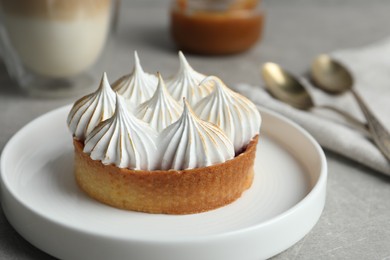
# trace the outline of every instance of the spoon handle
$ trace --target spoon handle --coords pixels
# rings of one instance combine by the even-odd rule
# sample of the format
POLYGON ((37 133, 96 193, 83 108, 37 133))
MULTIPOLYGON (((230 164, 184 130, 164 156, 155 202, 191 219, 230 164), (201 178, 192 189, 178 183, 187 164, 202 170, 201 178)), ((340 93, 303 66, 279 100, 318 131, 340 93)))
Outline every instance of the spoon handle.
POLYGON ((332 106, 326 105, 318 105, 317 108, 322 108, 330 110, 340 115, 353 127, 357 130, 358 130, 367 137, 370 138, 372 138, 367 124, 363 123, 359 120, 350 114, 342 110, 332 106))
POLYGON ((390 161, 390 135, 388 131, 386 129, 379 121, 376 117, 371 111, 363 100, 357 92, 353 89, 351 89, 351 92, 355 98, 362 111, 366 118, 369 130, 371 132, 372 138, 374 142, 385 157, 390 161))

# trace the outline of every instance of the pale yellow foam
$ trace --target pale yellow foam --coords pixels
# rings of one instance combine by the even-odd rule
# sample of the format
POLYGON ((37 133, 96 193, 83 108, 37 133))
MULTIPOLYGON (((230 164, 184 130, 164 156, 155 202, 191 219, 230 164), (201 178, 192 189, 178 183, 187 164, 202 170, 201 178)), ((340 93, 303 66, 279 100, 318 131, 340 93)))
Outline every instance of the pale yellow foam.
POLYGON ((80 15, 89 16, 94 16, 106 11, 110 6, 111 0, 27 0, 0 0, 1 11, 7 14, 28 17, 35 17, 59 20, 71 20, 80 15))

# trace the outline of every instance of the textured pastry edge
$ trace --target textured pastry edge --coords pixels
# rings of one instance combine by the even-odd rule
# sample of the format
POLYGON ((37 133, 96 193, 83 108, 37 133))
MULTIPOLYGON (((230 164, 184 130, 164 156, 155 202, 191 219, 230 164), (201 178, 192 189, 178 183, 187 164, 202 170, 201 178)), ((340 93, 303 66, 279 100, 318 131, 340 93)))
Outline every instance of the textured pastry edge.
POLYGON ((259 136, 257 134, 247 146, 244 151, 234 158, 226 162, 206 167, 184 170, 152 171, 134 170, 119 168, 114 165, 104 165, 100 161, 91 159, 89 155, 83 152, 84 143, 74 139, 75 157, 74 172, 77 183, 84 192, 96 200, 114 207, 129 210, 151 213, 178 214, 187 214, 205 212, 229 204, 238 199, 246 189, 252 185, 254 173, 254 164, 259 136))

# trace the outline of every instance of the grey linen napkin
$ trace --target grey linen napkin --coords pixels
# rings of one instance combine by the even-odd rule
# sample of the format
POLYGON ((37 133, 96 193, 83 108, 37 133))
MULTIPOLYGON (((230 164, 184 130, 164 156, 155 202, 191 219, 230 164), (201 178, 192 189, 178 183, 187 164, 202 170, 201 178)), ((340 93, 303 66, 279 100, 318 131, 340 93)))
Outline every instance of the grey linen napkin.
MULTIPOLYGON (((259 106, 265 107, 280 113, 296 122, 314 136, 321 146, 351 159, 387 175, 390 175, 390 164, 377 148, 366 136, 363 132, 355 129, 343 118, 333 112, 318 108, 308 112, 296 109, 277 100, 268 94, 262 86, 252 86, 245 84, 239 84, 233 87, 239 92, 250 98, 259 106)), ((336 51, 330 54, 336 59, 348 67, 351 71, 354 77, 355 82, 354 86, 378 118, 390 132, 390 37, 380 42, 361 48, 336 51)), ((347 92, 339 96, 330 96, 315 88, 306 79, 300 78, 312 95, 316 105, 330 105, 346 111, 355 116, 364 123, 365 121, 362 113, 356 103, 351 94, 347 92)))

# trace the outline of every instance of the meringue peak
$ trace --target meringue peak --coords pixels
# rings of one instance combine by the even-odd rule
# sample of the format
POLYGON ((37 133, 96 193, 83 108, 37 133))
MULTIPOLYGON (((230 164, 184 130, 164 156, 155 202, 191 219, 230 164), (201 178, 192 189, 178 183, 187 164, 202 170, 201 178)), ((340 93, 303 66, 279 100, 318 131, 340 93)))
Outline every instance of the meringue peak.
POLYGON ((75 102, 68 116, 67 121, 68 126, 74 137, 79 140, 83 141, 90 132, 101 122, 112 116, 114 112, 115 104, 115 94, 110 85, 105 72, 104 72, 101 79, 98 89, 94 92, 90 94, 83 97, 75 102))
POLYGON ((158 73, 158 84, 156 89, 152 97, 148 100, 138 106, 135 113, 137 117, 148 123, 155 129, 159 132, 178 119, 181 113, 182 109, 179 103, 171 96, 167 90, 163 79, 160 73, 158 73))
POLYGON ((109 83, 106 72, 103 72, 103 74, 97 91, 95 92, 102 91, 113 91, 109 83))
POLYGON ((162 77, 161 73, 157 72, 158 83, 156 89, 156 90, 152 98, 158 98, 156 97, 165 98, 163 99, 171 97, 166 88, 165 83, 162 77))
POLYGON ((137 51, 134 51, 134 62, 133 73, 139 72, 140 73, 144 73, 144 71, 141 65, 139 57, 137 51))
POLYGON ((93 160, 99 160, 104 164, 114 164, 120 168, 126 168, 138 170, 154 170, 156 165, 155 155, 157 151, 156 142, 158 133, 147 124, 128 112, 125 101, 120 95, 116 94, 116 107, 115 112, 112 117, 97 126, 87 137, 85 141, 84 152, 89 154, 93 160))
POLYGON ((145 72, 142 67, 137 53, 135 50, 134 55, 134 66, 132 72, 120 78, 113 83, 113 89, 120 94, 130 102, 132 103, 134 107, 138 106, 138 105, 147 100, 151 97, 154 92, 157 82, 156 76, 145 72))
POLYGON ((183 97, 183 102, 184 106, 182 114, 178 120, 165 129, 160 134, 160 151, 164 151, 160 160, 161 164, 160 168, 164 170, 173 169, 179 170, 203 167, 224 162, 234 157, 234 146, 226 136, 223 131, 213 124, 202 120, 197 117, 190 107, 189 103, 183 97))
POLYGON ((171 79, 167 81, 167 88, 173 97, 178 101, 183 97, 185 97, 191 105, 194 105, 196 102, 210 93, 213 86, 205 84, 201 86, 199 84, 206 76, 196 71, 190 66, 182 52, 179 52, 179 56, 180 64, 179 69, 175 75, 171 79))
POLYGON ((190 65, 182 52, 183 51, 179 51, 178 53, 180 66, 180 70, 185 72, 193 70, 192 66, 190 65))
POLYGON ((117 93, 115 93, 116 102, 114 116, 120 117, 127 116, 131 117, 131 115, 126 108, 126 104, 123 98, 117 93))
POLYGON ((217 95, 221 97, 228 98, 233 91, 226 86, 222 80, 215 76, 207 76, 200 84, 200 85, 207 84, 210 82, 213 82, 214 88, 211 94, 217 95))
POLYGON ((228 88, 220 79, 214 76, 210 76, 205 79, 202 84, 212 81, 214 82, 214 89, 212 93, 198 102, 194 108, 195 113, 202 119, 213 123, 220 127, 234 144, 236 154, 240 153, 255 135, 259 133, 261 122, 261 117, 255 105, 250 100, 228 88))

